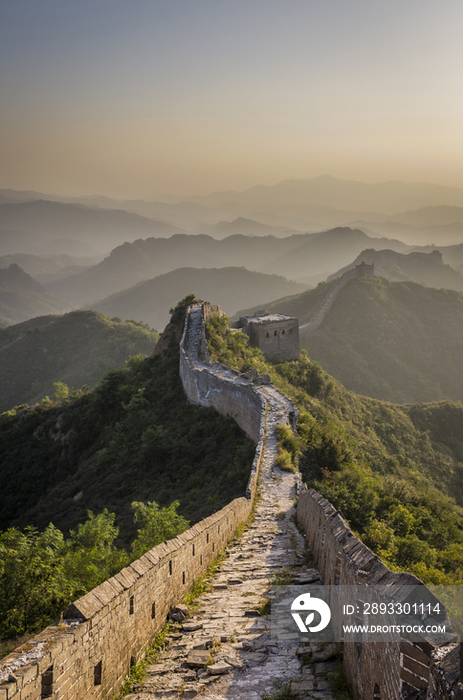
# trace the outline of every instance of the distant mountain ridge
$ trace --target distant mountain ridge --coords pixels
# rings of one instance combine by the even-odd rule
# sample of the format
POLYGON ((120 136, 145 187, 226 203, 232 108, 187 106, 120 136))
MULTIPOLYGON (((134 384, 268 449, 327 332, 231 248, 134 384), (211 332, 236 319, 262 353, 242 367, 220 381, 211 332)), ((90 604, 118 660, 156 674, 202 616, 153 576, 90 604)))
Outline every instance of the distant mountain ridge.
POLYGON ((463 206, 463 189, 426 183, 407 183, 396 181, 376 183, 367 183, 351 180, 341 180, 329 175, 324 175, 310 179, 288 180, 280 182, 273 186, 257 185, 241 192, 230 191, 224 192, 214 192, 209 195, 188 197, 182 199, 210 206, 217 205, 223 202, 237 202, 279 209, 293 207, 294 212, 309 211, 311 207, 325 206, 337 209, 356 210, 372 210, 385 214, 428 206, 438 206, 442 205, 463 206))
POLYGON ((0 269, 5 269, 11 264, 16 264, 35 279, 42 284, 46 282, 80 272, 96 264, 101 261, 101 256, 97 258, 79 257, 67 255, 56 255, 42 256, 18 253, 2 256, 0 258, 0 269))
POLYGON ((62 312, 67 305, 51 294, 48 290, 29 275, 16 264, 12 264, 6 269, 0 269, 0 326, 18 323, 39 315, 62 312))
POLYGON ((422 207, 417 210, 409 210, 391 217, 391 220, 398 223, 419 227, 434 226, 447 226, 463 222, 463 207, 459 206, 442 205, 438 206, 426 206, 422 207))
POLYGON ((292 228, 280 226, 271 226, 249 219, 243 217, 239 217, 232 221, 221 221, 214 225, 201 225, 197 227, 196 232, 212 236, 217 239, 222 239, 231 235, 260 236, 266 236, 270 235, 281 238, 299 234, 300 232, 292 228))
POLYGON ((180 268, 150 280, 142 282, 126 290, 117 293, 95 304, 95 308, 110 316, 116 316, 143 321, 156 328, 163 328, 169 320, 168 309, 176 304, 176 299, 183 298, 193 291, 198 298, 215 300, 227 315, 232 315, 248 301, 256 304, 290 294, 298 293, 305 290, 306 286, 286 279, 280 276, 252 272, 244 268, 226 267, 217 269, 180 268))
MULTIPOLYGON (((360 221, 367 224, 412 225, 417 228, 440 227, 449 224, 463 224, 462 213, 455 210, 463 208, 463 189, 427 183, 408 183, 396 181, 365 183, 353 180, 343 180, 327 175, 310 179, 286 180, 271 186, 257 185, 240 192, 236 191, 214 192, 207 195, 182 197, 170 195, 159 196, 157 201, 131 200, 118 200, 101 196, 66 197, 29 191, 0 190, 0 202, 24 202, 38 199, 83 206, 97 212, 120 210, 152 219, 157 219, 186 230, 208 233, 207 226, 216 226, 222 221, 231 222, 240 218, 251 219, 266 225, 287 227, 302 231, 315 231, 323 227, 349 226, 358 227, 360 221)), ((431 233, 438 239, 425 238, 424 242, 449 243, 460 242, 455 238, 442 240, 439 231, 431 233)), ((384 228, 384 236, 397 237, 390 228, 384 228)), ((424 241, 416 237, 415 242, 424 241)), ((447 229, 446 236, 452 233, 447 229)))
POLYGON ((386 278, 392 281, 412 281, 429 287, 451 289, 456 291, 463 292, 463 274, 449 265, 443 263, 441 253, 436 250, 428 253, 420 252, 412 252, 404 254, 389 250, 377 251, 370 249, 364 251, 350 264, 327 278, 328 282, 363 262, 374 265, 375 274, 386 278))
MULTIPOLYGON (((177 227, 161 221, 157 221, 121 210, 92 209, 82 204, 71 204, 41 200, 24 202, 0 204, 0 229, 8 230, 17 229, 48 239, 59 238, 70 238, 85 242, 104 252, 128 240, 132 241, 139 238, 170 236, 183 231, 177 227)), ((17 250, 10 252, 21 252, 17 250)))
POLYGON ((350 262, 366 247, 390 247, 400 251, 407 250, 407 246, 399 242, 385 239, 372 239, 361 231, 344 228, 340 228, 317 234, 299 234, 283 238, 234 235, 219 241, 205 235, 176 235, 166 239, 154 238, 127 243, 114 249, 101 263, 80 274, 50 283, 48 287, 52 293, 73 304, 88 305, 140 282, 179 268, 188 267, 204 268, 243 267, 252 271, 281 275, 287 279, 304 283, 312 275, 323 271, 327 274, 350 262))

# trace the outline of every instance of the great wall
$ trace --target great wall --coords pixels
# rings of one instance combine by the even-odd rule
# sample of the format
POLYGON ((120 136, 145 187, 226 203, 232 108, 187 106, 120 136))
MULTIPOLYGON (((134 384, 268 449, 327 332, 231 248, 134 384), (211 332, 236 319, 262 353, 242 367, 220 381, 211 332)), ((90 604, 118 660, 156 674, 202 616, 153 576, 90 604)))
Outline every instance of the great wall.
POLYGON ((336 282, 330 290, 310 320, 299 327, 299 331, 312 332, 316 330, 321 324, 331 309, 337 297, 342 290, 350 281, 354 279, 373 276, 374 272, 374 265, 369 265, 363 262, 353 268, 346 271, 336 282))
POLYGON ((342 647, 312 645, 310 663, 302 665, 299 657, 309 649, 289 640, 272 639, 267 616, 258 615, 269 589, 269 578, 289 569, 294 583, 306 590, 321 580, 333 586, 385 584, 404 594, 407 585, 423 585, 411 575, 392 573, 352 532, 338 511, 317 493, 301 485, 297 475, 280 471, 275 464, 277 449, 275 426, 281 422, 295 427, 298 413, 287 398, 256 375, 244 375, 210 361, 205 340, 205 325, 210 314, 220 310, 205 303, 188 308, 180 350, 180 372, 185 392, 192 402, 214 407, 220 412, 232 416, 257 445, 246 494, 174 539, 159 545, 67 608, 63 620, 49 627, 0 662, 0 700, 35 700, 40 697, 61 700, 109 700, 117 696, 132 665, 142 658, 150 642, 163 627, 170 611, 177 605, 228 542, 227 555, 212 583, 212 590, 198 599, 198 607, 168 639, 167 646, 142 683, 134 686, 127 700, 186 697, 207 700, 257 700, 270 691, 275 680, 290 684, 293 697, 335 700, 328 678, 336 669, 335 655, 341 650, 344 669, 354 693, 361 700, 445 700, 463 698, 463 687, 460 682, 460 646, 443 639, 440 646, 427 639, 415 644, 409 641, 345 643, 342 647), (253 521, 239 540, 233 538, 238 527, 249 518, 260 481, 260 493, 253 521), (297 494, 297 519, 302 533, 296 528, 292 518, 297 494), (307 564, 307 546, 313 563, 307 564))

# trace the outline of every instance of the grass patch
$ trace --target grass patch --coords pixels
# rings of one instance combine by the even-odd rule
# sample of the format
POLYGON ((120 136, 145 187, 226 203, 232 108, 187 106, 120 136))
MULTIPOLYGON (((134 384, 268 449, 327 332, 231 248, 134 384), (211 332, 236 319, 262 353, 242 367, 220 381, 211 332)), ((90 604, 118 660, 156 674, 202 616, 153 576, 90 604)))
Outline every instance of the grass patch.
POLYGON ((348 681, 343 668, 341 661, 339 661, 338 669, 335 674, 330 674, 327 679, 335 700, 352 700, 352 696, 348 681))
POLYGON ((226 557, 226 550, 224 549, 219 551, 216 558, 207 568, 205 573, 195 581, 191 592, 186 595, 183 600, 184 603, 193 609, 198 606, 197 598, 203 594, 212 590, 212 579, 221 566, 226 557))
POLYGON ((260 601, 260 605, 255 607, 254 609, 258 612, 260 616, 263 616, 270 615, 271 611, 271 600, 268 598, 266 598, 260 601))
POLYGON ((292 585, 294 578, 292 574, 284 568, 277 574, 273 574, 270 580, 271 585, 292 585))
POLYGON ((165 645, 165 640, 168 634, 172 631, 173 627, 170 623, 167 623, 158 634, 148 649, 143 659, 133 666, 119 694, 113 695, 113 700, 120 700, 134 689, 133 686, 136 684, 141 683, 146 676, 146 668, 157 661, 158 657, 165 645))
POLYGON ((299 458, 302 454, 301 449, 302 440, 296 435, 295 435, 289 426, 285 424, 278 424, 276 427, 276 433, 278 440, 278 456, 276 460, 276 464, 282 471, 297 472, 299 458))

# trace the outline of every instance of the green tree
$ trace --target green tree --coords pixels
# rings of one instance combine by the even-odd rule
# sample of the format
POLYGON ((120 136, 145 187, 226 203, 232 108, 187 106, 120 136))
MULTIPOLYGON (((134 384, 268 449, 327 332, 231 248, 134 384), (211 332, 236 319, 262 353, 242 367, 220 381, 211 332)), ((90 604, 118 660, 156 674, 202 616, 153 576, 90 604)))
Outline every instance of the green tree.
POLYGON ((105 510, 101 513, 95 516, 91 510, 87 512, 88 517, 85 522, 79 524, 77 530, 71 530, 69 538, 64 545, 65 555, 63 565, 67 577, 72 583, 74 597, 79 596, 98 585, 128 564, 128 558, 125 551, 117 549, 114 544, 119 532, 114 523, 116 515, 105 510))
POLYGON ((52 616, 58 614, 59 610, 67 605, 72 594, 72 586, 65 574, 62 555, 63 537, 62 532, 50 524, 42 534, 32 527, 27 527, 24 533, 14 528, 0 534, 0 629, 3 636, 10 637, 39 628, 47 624, 52 616))
POLYGON ((69 395, 69 388, 64 382, 59 381, 53 383, 54 392, 53 397, 56 400, 62 400, 66 399, 69 395))
POLYGON ((132 506, 135 522, 140 525, 137 536, 132 545, 132 555, 134 559, 141 556, 146 552, 162 542, 173 538, 189 528, 189 522, 182 516, 176 513, 180 501, 174 501, 167 507, 160 509, 157 503, 153 501, 148 503, 138 502, 133 502, 132 506))

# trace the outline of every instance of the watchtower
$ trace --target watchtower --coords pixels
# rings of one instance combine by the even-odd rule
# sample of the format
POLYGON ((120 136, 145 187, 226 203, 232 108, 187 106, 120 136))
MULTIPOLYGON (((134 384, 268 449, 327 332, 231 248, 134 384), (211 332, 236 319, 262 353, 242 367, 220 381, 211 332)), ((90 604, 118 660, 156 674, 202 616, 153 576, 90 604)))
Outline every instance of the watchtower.
POLYGON ((249 336, 250 344, 261 349, 266 356, 271 359, 293 360, 298 358, 300 353, 299 340, 299 326, 297 318, 278 313, 270 314, 262 311, 250 316, 241 317, 238 326, 244 332, 249 336))

